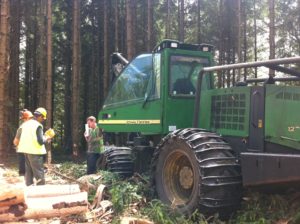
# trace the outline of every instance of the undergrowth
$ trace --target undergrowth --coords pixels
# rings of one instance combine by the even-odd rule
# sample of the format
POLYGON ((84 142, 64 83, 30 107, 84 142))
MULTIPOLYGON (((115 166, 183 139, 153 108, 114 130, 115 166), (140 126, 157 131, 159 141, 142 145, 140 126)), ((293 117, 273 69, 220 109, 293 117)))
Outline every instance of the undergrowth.
MULTIPOLYGON (((277 224, 281 223, 290 224, 296 224, 300 223, 300 193, 294 192, 284 195, 272 194, 266 194, 254 192, 246 192, 240 209, 230 220, 224 221, 219 220, 217 215, 209 217, 204 217, 199 211, 195 211, 189 218, 166 205, 159 200, 155 198, 154 188, 150 185, 149 176, 138 177, 134 176, 128 179, 124 180, 120 178, 115 174, 105 171, 99 171, 100 178, 92 181, 93 185, 106 184, 111 202, 113 203, 114 215, 113 224, 120 223, 120 217, 125 215, 141 217, 151 220, 155 223, 162 224, 211 224, 233 224, 237 223, 254 224, 277 224)), ((87 168, 83 165, 74 164, 66 162, 62 164, 59 168, 61 172, 76 178, 84 176, 87 168)), ((90 192, 89 198, 93 198, 94 192, 90 192)))

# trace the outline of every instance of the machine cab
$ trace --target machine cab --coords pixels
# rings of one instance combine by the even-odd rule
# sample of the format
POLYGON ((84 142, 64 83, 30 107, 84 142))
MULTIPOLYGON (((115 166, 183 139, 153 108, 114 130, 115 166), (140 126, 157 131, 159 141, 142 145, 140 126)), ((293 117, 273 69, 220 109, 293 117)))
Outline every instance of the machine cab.
MULTIPOLYGON (((209 66, 212 60, 211 45, 195 45, 185 44, 175 41, 165 40, 154 49, 152 54, 142 54, 133 59, 121 72, 114 82, 109 92, 102 109, 99 114, 99 124, 104 128, 106 132, 139 132, 153 134, 165 134, 175 129, 192 126, 192 117, 196 91, 197 87, 197 78, 200 70, 205 66, 209 66)), ((208 75, 203 83, 203 89, 212 88, 212 82, 208 75)))

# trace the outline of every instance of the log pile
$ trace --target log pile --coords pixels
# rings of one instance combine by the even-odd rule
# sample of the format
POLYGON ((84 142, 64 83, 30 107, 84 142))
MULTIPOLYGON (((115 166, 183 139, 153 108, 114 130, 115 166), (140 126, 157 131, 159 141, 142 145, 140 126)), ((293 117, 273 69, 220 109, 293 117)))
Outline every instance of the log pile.
POLYGON ((87 192, 80 192, 79 185, 53 185, 33 186, 21 188, 17 188, 10 185, 1 186, 0 193, 0 223, 7 222, 13 222, 22 220, 48 218, 59 217, 63 217, 74 214, 80 214, 88 211, 87 192))

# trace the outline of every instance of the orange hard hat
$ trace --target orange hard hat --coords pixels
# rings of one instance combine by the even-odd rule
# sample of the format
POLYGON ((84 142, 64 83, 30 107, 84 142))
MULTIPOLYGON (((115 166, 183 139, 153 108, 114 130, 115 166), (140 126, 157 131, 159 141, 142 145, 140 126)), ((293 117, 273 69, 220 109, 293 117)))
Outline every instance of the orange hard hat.
POLYGON ((32 112, 26 109, 22 109, 24 110, 20 111, 20 119, 25 120, 27 120, 33 117, 33 116, 32 112))
POLYGON ((31 111, 27 110, 28 111, 23 112, 23 117, 22 118, 23 120, 27 120, 33 117, 33 115, 31 111))

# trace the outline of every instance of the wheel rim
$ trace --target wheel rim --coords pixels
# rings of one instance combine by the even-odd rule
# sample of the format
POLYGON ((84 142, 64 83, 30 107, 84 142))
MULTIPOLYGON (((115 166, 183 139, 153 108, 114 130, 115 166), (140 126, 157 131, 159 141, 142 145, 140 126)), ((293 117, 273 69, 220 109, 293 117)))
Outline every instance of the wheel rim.
POLYGON ((163 171, 163 184, 167 196, 169 201, 175 206, 185 205, 190 201, 194 188, 195 183, 194 182, 194 172, 191 160, 183 151, 176 150, 169 154, 165 161, 163 171))

